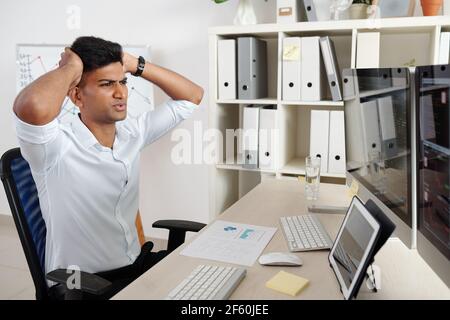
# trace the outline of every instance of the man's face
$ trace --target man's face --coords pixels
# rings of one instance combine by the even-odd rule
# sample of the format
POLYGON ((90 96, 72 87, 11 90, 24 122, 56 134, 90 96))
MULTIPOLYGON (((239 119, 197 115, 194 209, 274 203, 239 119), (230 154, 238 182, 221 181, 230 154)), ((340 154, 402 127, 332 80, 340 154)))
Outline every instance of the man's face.
POLYGON ((125 119, 127 114, 127 103, 128 89, 126 85, 126 79, 123 66, 120 62, 115 62, 103 67, 83 74, 79 87, 76 101, 83 118, 88 118, 92 121, 101 124, 108 124, 125 119))

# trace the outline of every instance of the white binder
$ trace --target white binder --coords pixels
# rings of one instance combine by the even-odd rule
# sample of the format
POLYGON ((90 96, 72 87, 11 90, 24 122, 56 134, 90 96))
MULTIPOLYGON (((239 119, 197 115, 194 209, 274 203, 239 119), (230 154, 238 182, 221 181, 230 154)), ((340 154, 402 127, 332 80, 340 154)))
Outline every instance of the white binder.
POLYGON ((300 11, 300 7, 299 0, 277 0, 277 23, 295 23, 299 21, 300 17, 299 13, 300 11))
POLYGON ((248 106, 243 108, 243 126, 242 135, 243 133, 242 142, 243 144, 242 148, 243 152, 242 167, 250 169, 254 169, 258 168, 258 156, 259 118, 259 108, 255 106, 248 106))
POLYGON ((363 33, 358 33, 357 35, 356 68, 378 68, 379 66, 380 37, 380 32, 365 32, 363 33))
POLYGON ((283 48, 282 79, 282 99, 285 101, 300 101, 301 99, 300 91, 301 81, 301 61, 300 57, 301 39, 300 37, 289 37, 283 39, 283 48))
POLYGON ((277 109, 273 108, 261 108, 259 112, 260 113, 259 124, 259 168, 264 169, 269 169, 274 170, 276 169, 278 133, 277 135, 277 109))
POLYGON ((346 69, 342 72, 343 94, 343 100, 346 101, 350 100, 355 99, 356 95, 356 92, 359 91, 358 88, 358 84, 357 80, 356 71, 355 69, 346 69))
POLYGON ((320 101, 322 98, 322 90, 320 81, 322 72, 320 47, 319 42, 320 37, 302 37, 301 40, 301 72, 301 100, 306 101, 320 101))
POLYGON ((440 42, 438 64, 448 64, 449 62, 450 48, 450 32, 443 32, 441 33, 440 42))
POLYGON ((344 111, 330 111, 329 143, 328 166, 328 172, 331 173, 341 174, 345 174, 346 170, 345 141, 345 128, 344 111))
POLYGON ((314 0, 303 0, 304 8, 306 17, 308 22, 317 21, 318 21, 317 15, 316 13, 316 9, 315 5, 314 0))
POLYGON ((236 83, 237 80, 236 75, 236 40, 232 39, 227 39, 225 40, 218 40, 218 94, 218 98, 224 100, 232 100, 236 99, 237 94, 236 93, 237 88, 236 83))
POLYGON ((365 148, 365 155, 366 161, 377 159, 378 156, 381 151, 380 131, 379 126, 379 120, 377 108, 377 100, 373 100, 361 104, 361 120, 363 140, 365 148))
POLYGON ((322 110, 311 110, 310 140, 310 155, 322 158, 321 159, 321 172, 324 173, 328 172, 328 162, 329 140, 329 123, 330 111, 322 110))
POLYGON ((327 76, 328 83, 332 96, 333 101, 342 101, 341 86, 341 80, 337 58, 335 49, 333 41, 327 36, 320 38, 320 45, 323 59, 327 76))
POLYGON ((380 122, 381 136, 382 143, 381 147, 384 155, 388 158, 392 157, 397 155, 397 147, 395 125, 392 97, 390 96, 386 96, 378 99, 378 110, 380 122))
POLYGON ((268 93, 267 60, 267 41, 254 37, 238 37, 237 40, 237 80, 238 88, 237 93, 238 99, 258 99, 267 97, 268 93))

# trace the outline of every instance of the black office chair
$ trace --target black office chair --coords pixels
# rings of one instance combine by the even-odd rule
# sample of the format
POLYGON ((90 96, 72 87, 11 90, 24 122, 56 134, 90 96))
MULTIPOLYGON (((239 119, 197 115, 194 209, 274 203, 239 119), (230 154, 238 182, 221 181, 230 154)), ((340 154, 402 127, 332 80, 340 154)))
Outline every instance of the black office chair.
MULTIPOLYGON (((82 299, 108 299, 125 287, 128 283, 119 288, 100 276, 80 271, 80 290, 67 290, 66 283, 72 272, 65 269, 55 270, 45 275, 45 255, 46 227, 41 212, 37 190, 28 163, 22 156, 19 148, 14 148, 4 153, 0 161, 0 176, 3 183, 12 214, 33 280, 35 287, 37 300, 82 299), (59 284, 49 287, 46 280, 50 280, 59 284)), ((206 224, 180 220, 159 220, 154 223, 152 227, 169 229, 168 254, 184 242, 186 231, 199 232, 206 224)))

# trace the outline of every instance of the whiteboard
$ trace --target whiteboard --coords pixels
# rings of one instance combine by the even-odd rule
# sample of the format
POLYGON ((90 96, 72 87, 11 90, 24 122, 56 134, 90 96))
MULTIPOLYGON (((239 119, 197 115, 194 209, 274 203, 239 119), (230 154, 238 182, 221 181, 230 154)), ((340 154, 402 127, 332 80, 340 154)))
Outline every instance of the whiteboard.
MULTIPOLYGON (((60 59, 60 55, 68 45, 52 45, 46 44, 42 45, 36 44, 19 44, 15 47, 17 52, 16 59, 16 89, 18 93, 25 87, 33 81, 45 73, 57 68, 60 59)), ((128 116, 135 117, 146 111, 154 109, 154 100, 153 87, 152 83, 142 78, 128 75, 128 104, 128 116)), ((62 122, 67 123, 72 121, 74 115, 78 114, 78 109, 67 96, 62 106, 58 119, 62 122)), ((143 56, 146 60, 150 60, 150 46, 146 45, 136 46, 123 46, 123 50, 135 56, 143 56)))

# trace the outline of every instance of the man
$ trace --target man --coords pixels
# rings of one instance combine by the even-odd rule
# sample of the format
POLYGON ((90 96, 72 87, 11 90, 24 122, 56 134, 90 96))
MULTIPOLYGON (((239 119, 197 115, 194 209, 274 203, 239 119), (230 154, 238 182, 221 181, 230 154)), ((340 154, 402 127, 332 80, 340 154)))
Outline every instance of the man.
POLYGON ((140 151, 189 116, 203 98, 203 89, 180 75, 122 51, 120 44, 93 37, 80 37, 62 53, 58 68, 45 74, 26 87, 17 97, 13 107, 18 138, 23 156, 29 163, 38 191, 42 214, 47 227, 45 267, 46 272, 75 265, 84 271, 99 274, 111 281, 122 280, 127 284, 161 259, 164 255, 150 254, 151 244, 144 245, 141 252, 135 225, 136 214, 138 210, 139 162, 140 151), (127 118, 127 73, 142 77, 160 87, 171 99, 151 112, 146 112, 136 119, 127 118), (57 119, 66 94, 81 111, 70 125, 62 125, 57 119))

